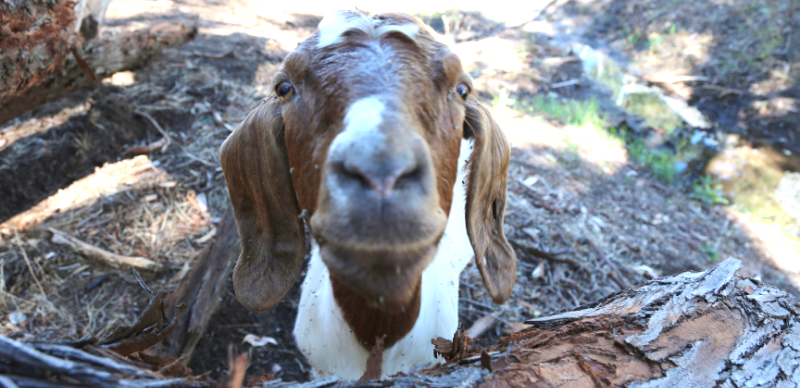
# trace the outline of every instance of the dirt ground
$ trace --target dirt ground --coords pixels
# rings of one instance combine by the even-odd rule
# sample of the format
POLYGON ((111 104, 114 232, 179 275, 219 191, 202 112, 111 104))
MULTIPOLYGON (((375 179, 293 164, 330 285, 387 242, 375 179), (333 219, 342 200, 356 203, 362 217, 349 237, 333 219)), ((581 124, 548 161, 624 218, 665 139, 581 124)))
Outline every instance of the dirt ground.
MULTIPOLYGON (((148 300, 129 269, 110 267, 51 241, 50 228, 61 230, 83 241, 115 253, 148 258, 166 266, 164 272, 140 274, 152 290, 172 290, 211 239, 229 199, 217 158, 220 144, 236 126, 270 91, 271 76, 291 49, 314 32, 321 15, 295 14, 269 9, 255 1, 169 0, 116 0, 108 10, 106 31, 152 19, 199 17, 200 33, 194 41, 169 51, 145 69, 116 74, 95 90, 77 92, 0 126, 0 334, 54 340, 106 335, 117 325, 131 324, 148 300), (125 150, 157 141, 162 136, 142 113, 150 115, 172 138, 168 147, 135 157, 125 150)), ((609 127, 630 118, 610 107, 609 96, 590 87, 553 87, 570 79, 590 84, 574 56, 543 38, 472 13, 450 11, 452 46, 474 79, 476 89, 514 144, 510 169, 506 233, 519 255, 517 284, 508 303, 493 305, 473 264, 462 274, 460 317, 466 328, 482 317, 494 316, 492 328, 479 339, 486 344, 522 327, 525 319, 577 307, 657 276, 706 269, 731 256, 745 262, 743 271, 800 298, 800 273, 778 269, 761 237, 723 207, 704 204, 691 198, 682 188, 663 184, 642 165, 631 160, 624 145, 601 130, 521 107, 519 103, 545 96, 556 103, 595 100, 609 127)), ((300 281, 272 311, 254 314, 237 302, 230 281, 219 311, 212 319, 189 364, 195 374, 210 373, 214 379, 226 370, 228 345, 250 354, 249 376, 267 372, 288 381, 307 381, 309 367, 296 347, 291 333, 299 296, 300 281), (242 342, 245 335, 272 336, 279 344, 254 347, 242 342)), ((736 69, 712 75, 726 90, 699 88, 692 101, 718 114, 712 118, 724 123, 732 114, 755 143, 777 136, 788 139, 781 146, 798 147, 790 128, 797 128, 797 112, 738 110, 755 97, 797 94, 797 71, 790 65, 783 85, 769 77, 789 55, 771 52, 755 66, 745 60, 736 69), (776 124, 756 125, 759 119, 776 124)), ((650 57, 645 62, 668 67, 674 63, 669 55, 658 55, 627 36, 650 36, 653 19, 700 33, 717 27, 684 16, 702 11, 702 2, 692 2, 694 8, 655 9, 651 3, 611 1, 596 9, 568 0, 547 17, 589 17, 600 20, 587 33, 614 46, 613 34, 625 30, 619 52, 650 57)), ((435 29, 445 33, 441 14, 428 13, 420 16, 435 29)), ((706 74, 715 62, 693 64, 706 74)), ((798 45, 800 28, 789 30, 798 45)), ((681 67, 700 59, 687 58, 681 67)))

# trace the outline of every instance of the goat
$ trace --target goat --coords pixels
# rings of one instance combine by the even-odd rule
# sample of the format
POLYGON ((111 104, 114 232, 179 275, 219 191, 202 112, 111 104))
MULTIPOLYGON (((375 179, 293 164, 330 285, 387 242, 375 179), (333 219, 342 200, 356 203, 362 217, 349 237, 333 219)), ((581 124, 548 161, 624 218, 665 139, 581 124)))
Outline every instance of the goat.
POLYGON ((252 311, 264 311, 275 305, 296 281, 307 251, 305 225, 311 237, 311 258, 302 289, 294 331, 296 343, 318 375, 333 375, 356 380, 365 372, 368 350, 385 334, 382 376, 408 371, 414 364, 435 362, 431 340, 438 336, 449 338, 457 331, 459 275, 473 256, 492 300, 501 304, 511 295, 516 275, 516 257, 503 232, 510 145, 487 109, 471 96, 472 82, 457 57, 416 18, 401 14, 370 15, 360 11, 341 11, 322 19, 316 32, 286 57, 273 82, 274 92, 239 125, 222 146, 220 158, 241 240, 242 251, 232 275, 237 299, 252 311))

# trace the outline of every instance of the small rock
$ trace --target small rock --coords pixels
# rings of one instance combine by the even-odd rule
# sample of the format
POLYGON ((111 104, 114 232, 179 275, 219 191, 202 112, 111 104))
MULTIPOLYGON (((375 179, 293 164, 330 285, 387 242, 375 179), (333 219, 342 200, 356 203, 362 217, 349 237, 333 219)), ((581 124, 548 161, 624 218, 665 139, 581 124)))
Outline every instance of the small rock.
POLYGON ((278 342, 274 338, 265 336, 261 337, 251 334, 247 334, 244 338, 243 343, 246 342, 250 344, 254 347, 259 347, 267 345, 267 344, 278 345, 278 342))

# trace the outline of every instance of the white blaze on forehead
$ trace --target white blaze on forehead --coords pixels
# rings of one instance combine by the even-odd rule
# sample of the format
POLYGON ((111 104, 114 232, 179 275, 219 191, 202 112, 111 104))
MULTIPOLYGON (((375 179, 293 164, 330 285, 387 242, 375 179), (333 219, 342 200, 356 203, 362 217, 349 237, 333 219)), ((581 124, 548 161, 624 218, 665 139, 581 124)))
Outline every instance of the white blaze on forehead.
POLYGON ((383 136, 378 129, 383 120, 382 116, 385 106, 381 100, 374 96, 360 99, 355 102, 347 109, 344 120, 344 128, 342 132, 337 135, 331 145, 330 152, 346 151, 347 147, 360 141, 381 140, 378 136, 383 136))
POLYGON ((352 104, 347 110, 344 121, 345 126, 344 131, 337 136, 336 141, 343 137, 347 139, 351 139, 355 137, 363 137, 375 133, 382 122, 382 115, 386 105, 376 97, 367 97, 359 100, 352 104))
POLYGON ((413 39, 419 31, 419 26, 415 24, 405 24, 397 25, 385 24, 385 21, 376 19, 360 11, 352 12, 339 11, 322 19, 318 26, 319 36, 317 47, 322 48, 342 42, 344 33, 353 30, 360 30, 376 38, 393 31, 400 32, 413 39))

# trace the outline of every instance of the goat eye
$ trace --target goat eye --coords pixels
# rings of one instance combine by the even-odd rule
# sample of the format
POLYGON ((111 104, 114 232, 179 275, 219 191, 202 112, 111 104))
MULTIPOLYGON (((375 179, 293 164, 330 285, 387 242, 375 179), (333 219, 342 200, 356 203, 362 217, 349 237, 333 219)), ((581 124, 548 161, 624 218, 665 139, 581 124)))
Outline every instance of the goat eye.
POLYGON ((276 88, 276 94, 280 97, 284 97, 288 95, 293 89, 293 87, 291 83, 287 82, 281 82, 276 88))
POLYGON ((465 85, 463 84, 459 84, 456 89, 456 91, 460 97, 464 100, 466 100, 468 96, 469 92, 469 88, 465 85))

